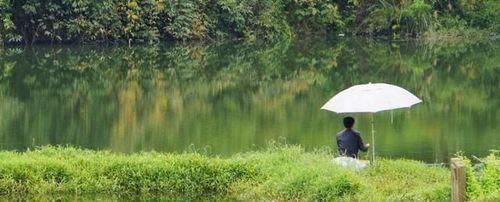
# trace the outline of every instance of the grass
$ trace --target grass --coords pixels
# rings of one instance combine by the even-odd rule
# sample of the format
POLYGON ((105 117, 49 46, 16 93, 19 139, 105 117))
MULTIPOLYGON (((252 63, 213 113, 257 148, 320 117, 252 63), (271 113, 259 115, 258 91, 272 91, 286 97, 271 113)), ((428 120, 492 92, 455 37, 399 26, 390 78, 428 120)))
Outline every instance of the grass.
POLYGON ((234 194, 245 200, 286 200, 353 201, 364 201, 368 199, 375 201, 385 201, 389 199, 396 201, 403 200, 440 200, 449 198, 449 171, 445 168, 435 167, 431 168, 420 162, 407 160, 381 160, 374 166, 359 172, 354 171, 332 165, 332 156, 323 151, 309 152, 304 152, 301 148, 292 146, 271 148, 267 151, 242 154, 237 157, 241 161, 257 167, 265 176, 252 186, 245 185, 235 186, 235 190, 241 191, 234 194))
POLYGON ((152 152, 135 154, 126 156, 103 151, 82 150, 74 148, 50 147, 44 147, 39 149, 22 153, 4 152, 0 153, 0 194, 54 193, 126 193, 124 194, 165 192, 192 195, 200 193, 210 195, 224 192, 230 184, 238 180, 243 180, 254 175, 252 167, 234 162, 208 157, 198 154, 184 154, 180 155, 164 154, 152 152))
MULTIPOLYGON (((408 160, 396 160, 382 159, 375 165, 358 172, 336 166, 331 163, 332 156, 326 151, 305 152, 301 147, 284 145, 271 147, 264 151, 241 153, 228 158, 211 157, 196 153, 172 154, 167 153, 147 152, 128 155, 112 153, 107 151, 96 151, 65 147, 46 146, 32 151, 20 152, 0 151, 0 195, 4 197, 56 194, 63 195, 67 194, 81 196, 107 194, 112 195, 116 194, 133 196, 140 195, 152 197, 157 196, 169 196, 183 198, 211 198, 252 201, 258 200, 293 201, 299 200, 314 201, 438 201, 450 200, 450 174, 448 169, 443 167, 430 167, 421 162, 408 160)), ((498 196, 498 191, 482 196, 484 200, 493 199, 498 196)))

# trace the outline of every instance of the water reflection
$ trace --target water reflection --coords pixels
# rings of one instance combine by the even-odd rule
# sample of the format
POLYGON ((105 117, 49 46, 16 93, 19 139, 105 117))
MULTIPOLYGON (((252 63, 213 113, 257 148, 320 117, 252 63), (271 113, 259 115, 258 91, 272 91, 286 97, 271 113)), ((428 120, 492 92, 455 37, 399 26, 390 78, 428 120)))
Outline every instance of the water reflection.
MULTIPOLYGON (((355 84, 371 82, 386 82, 406 87, 425 102, 409 110, 394 110, 393 123, 389 112, 376 115, 377 134, 376 139, 378 153, 385 156, 415 158, 431 162, 442 162, 458 150, 480 155, 500 145, 498 95, 500 69, 499 42, 473 45, 432 45, 415 42, 392 42, 357 39, 340 40, 315 40, 260 44, 229 43, 221 44, 166 44, 154 46, 86 46, 82 47, 62 46, 10 47, 0 50, 0 140, 2 149, 19 149, 48 144, 70 144, 90 148, 129 152, 152 150, 180 152, 192 148, 203 148, 210 153, 224 155, 265 147, 269 140, 284 138, 289 143, 300 144, 310 149, 333 145, 333 134, 341 129, 340 116, 319 110, 320 106, 338 91, 355 84)), ((369 133, 369 116, 355 115, 359 119, 357 127, 362 133, 369 133)))

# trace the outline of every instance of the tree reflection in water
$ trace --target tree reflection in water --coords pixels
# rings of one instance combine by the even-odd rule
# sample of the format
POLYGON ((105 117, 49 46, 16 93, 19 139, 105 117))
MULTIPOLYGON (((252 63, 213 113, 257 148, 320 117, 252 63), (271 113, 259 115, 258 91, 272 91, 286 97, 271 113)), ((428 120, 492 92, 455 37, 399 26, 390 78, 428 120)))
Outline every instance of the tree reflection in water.
MULTIPOLYGON (((109 149, 122 152, 135 152, 143 150, 155 150, 180 152, 191 148, 206 149, 208 153, 225 155, 265 147, 268 141, 284 138, 289 143, 300 144, 309 149, 327 146, 333 147, 333 134, 341 129, 340 116, 320 111, 320 106, 333 94, 354 84, 373 82, 384 82, 404 86, 425 101, 414 109, 394 111, 394 122, 390 123, 390 113, 377 114, 377 145, 383 155, 387 156, 416 158, 430 162, 443 161, 459 150, 481 155, 500 144, 498 95, 500 69, 499 42, 493 42, 475 45, 465 44, 426 44, 419 42, 393 42, 362 39, 328 40, 311 39, 300 41, 287 41, 271 44, 248 44, 237 42, 218 44, 204 44, 200 43, 124 46, 55 46, 9 47, 0 50, 0 140, 3 149, 19 149, 48 144, 69 144, 98 149, 109 149)), ((358 129, 365 133, 369 131, 369 117, 358 115, 358 129)))

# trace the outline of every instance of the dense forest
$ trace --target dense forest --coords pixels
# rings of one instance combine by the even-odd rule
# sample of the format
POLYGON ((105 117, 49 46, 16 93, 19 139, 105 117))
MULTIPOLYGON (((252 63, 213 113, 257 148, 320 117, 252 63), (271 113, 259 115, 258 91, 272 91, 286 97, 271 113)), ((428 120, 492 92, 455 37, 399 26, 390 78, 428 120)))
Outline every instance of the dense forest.
POLYGON ((123 42, 149 42, 161 40, 172 40, 176 41, 197 40, 210 41, 214 40, 239 39, 250 41, 267 41, 300 36, 344 34, 351 35, 384 36, 393 38, 408 37, 443 37, 458 38, 494 35, 500 28, 500 0, 318 0, 0 0, 0 44, 13 43, 123 42))

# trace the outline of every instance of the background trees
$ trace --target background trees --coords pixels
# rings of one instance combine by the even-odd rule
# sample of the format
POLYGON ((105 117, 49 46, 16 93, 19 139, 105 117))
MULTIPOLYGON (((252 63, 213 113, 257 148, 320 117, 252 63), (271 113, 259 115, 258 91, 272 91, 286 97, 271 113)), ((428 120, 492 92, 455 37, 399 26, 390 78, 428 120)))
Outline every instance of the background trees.
POLYGON ((266 41, 300 36, 332 34, 338 32, 355 34, 398 37, 403 36, 415 37, 427 33, 460 32, 470 29, 485 30, 489 32, 497 32, 500 27, 499 0, 476 0, 472 1, 458 0, 439 1, 435 0, 266 0, 204 0, 182 1, 148 0, 14 0, 0 0, 0 40, 4 43, 37 43, 82 42, 148 42, 160 40, 214 40, 227 39, 262 40, 266 41))

